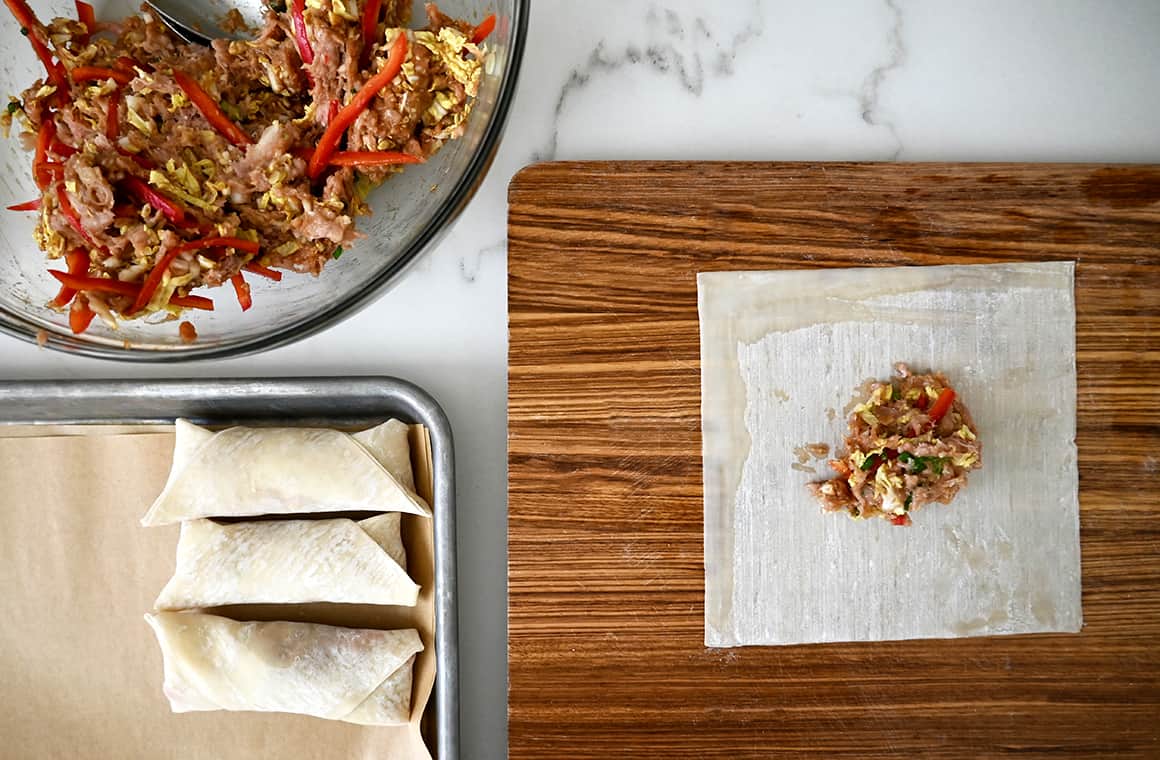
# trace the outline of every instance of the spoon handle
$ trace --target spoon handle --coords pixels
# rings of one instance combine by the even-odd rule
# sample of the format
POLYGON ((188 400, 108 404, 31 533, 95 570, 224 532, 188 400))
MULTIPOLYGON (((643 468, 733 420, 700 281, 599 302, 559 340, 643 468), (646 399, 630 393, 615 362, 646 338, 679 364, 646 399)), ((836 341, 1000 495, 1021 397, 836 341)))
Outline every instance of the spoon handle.
POLYGON ((182 39, 191 44, 207 46, 211 43, 210 38, 178 20, 150 0, 145 0, 145 3, 169 29, 182 39))

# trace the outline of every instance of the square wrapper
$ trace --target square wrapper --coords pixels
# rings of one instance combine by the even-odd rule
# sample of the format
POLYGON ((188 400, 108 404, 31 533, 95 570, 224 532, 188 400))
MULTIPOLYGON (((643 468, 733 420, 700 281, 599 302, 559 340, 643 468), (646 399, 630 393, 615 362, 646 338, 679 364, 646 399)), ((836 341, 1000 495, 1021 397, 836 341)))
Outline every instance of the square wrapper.
POLYGON ((699 274, 705 503, 705 644, 711 647, 948 637, 1079 630, 1081 624, 1077 457, 1075 445, 1075 345, 1074 264, 1068 263, 717 273, 699 274), (847 425, 844 411, 864 381, 888 378, 899 360, 919 371, 944 370, 974 417, 983 443, 983 466, 950 506, 933 505, 916 513, 910 528, 822 513, 805 484, 832 476, 823 460, 801 465, 796 449, 818 441, 839 448, 847 425))

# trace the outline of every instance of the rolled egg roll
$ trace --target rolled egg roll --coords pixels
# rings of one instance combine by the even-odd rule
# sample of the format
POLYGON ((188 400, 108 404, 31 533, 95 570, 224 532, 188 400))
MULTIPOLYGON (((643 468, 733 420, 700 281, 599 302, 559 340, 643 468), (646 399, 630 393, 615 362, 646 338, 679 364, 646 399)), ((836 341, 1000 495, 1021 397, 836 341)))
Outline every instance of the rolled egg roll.
POLYGON ((326 602, 414 606, 420 588, 407 574, 405 551, 401 535, 401 513, 388 513, 356 522, 349 519, 297 520, 273 520, 222 525, 205 519, 182 522, 174 574, 156 601, 155 607, 164 611, 238 604, 326 602))
POLYGON ((423 646, 415 629, 389 631, 345 628, 311 623, 285 622, 238 622, 224 617, 194 612, 161 612, 145 615, 157 638, 164 658, 164 692, 174 712, 221 710, 296 713, 366 725, 399 725, 410 721, 413 661, 423 646))
POLYGON ((366 431, 350 434, 336 430, 309 428, 260 428, 234 427, 216 433, 179 418, 174 426, 176 434, 173 464, 166 485, 141 522, 147 527, 200 518, 353 511, 402 512, 431 516, 427 505, 415 492, 406 424, 394 419, 366 431))

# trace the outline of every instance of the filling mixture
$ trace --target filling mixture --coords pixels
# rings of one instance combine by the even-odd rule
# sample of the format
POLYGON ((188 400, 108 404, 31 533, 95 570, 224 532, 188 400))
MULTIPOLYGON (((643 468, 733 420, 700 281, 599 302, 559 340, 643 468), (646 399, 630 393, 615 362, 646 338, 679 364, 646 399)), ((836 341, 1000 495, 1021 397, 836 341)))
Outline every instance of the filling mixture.
POLYGON ((316 275, 356 237, 354 218, 369 212, 365 199, 370 190, 407 164, 421 162, 462 133, 479 85, 486 50, 482 44, 495 25, 494 15, 477 26, 446 17, 429 4, 425 29, 406 29, 411 3, 405 0, 292 0, 267 13, 264 28, 251 41, 217 40, 208 48, 182 42, 148 11, 116 23, 98 22, 90 4, 77 1, 77 18, 40 23, 25 0, 4 0, 45 68, 46 76, 8 104, 3 127, 18 123, 33 157, 32 173, 41 196, 10 208, 40 215, 34 238, 50 259, 64 259, 68 270, 50 272, 63 286, 50 306, 69 310, 73 332, 84 332, 97 314, 113 328, 118 317, 173 319, 185 309, 213 309, 213 301, 191 290, 231 283, 243 310, 252 306, 247 274, 281 280, 281 269, 316 275))
POLYGON ((829 462, 839 477, 808 486, 827 512, 845 512, 855 519, 882 517, 897 525, 911 525, 911 513, 931 503, 949 504, 967 481, 967 473, 981 466, 981 445, 971 416, 943 373, 915 375, 902 363, 896 365, 896 380, 871 384, 869 398, 852 409, 843 455, 829 462))

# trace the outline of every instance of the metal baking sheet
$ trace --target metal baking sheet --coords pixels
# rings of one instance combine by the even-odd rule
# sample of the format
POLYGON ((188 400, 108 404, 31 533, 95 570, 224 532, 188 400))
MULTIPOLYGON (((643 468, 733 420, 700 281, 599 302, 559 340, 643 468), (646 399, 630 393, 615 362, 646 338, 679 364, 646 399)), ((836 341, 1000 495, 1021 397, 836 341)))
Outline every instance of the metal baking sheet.
POLYGON ((367 377, 175 380, 0 381, 0 425, 171 424, 178 416, 207 425, 293 423, 333 427, 371 426, 391 417, 427 427, 431 437, 434 481, 433 503, 435 546, 436 679, 434 689, 434 735, 427 738, 439 760, 458 759, 458 656, 453 438, 449 422, 440 405, 425 391, 408 382, 390 377, 367 377))

